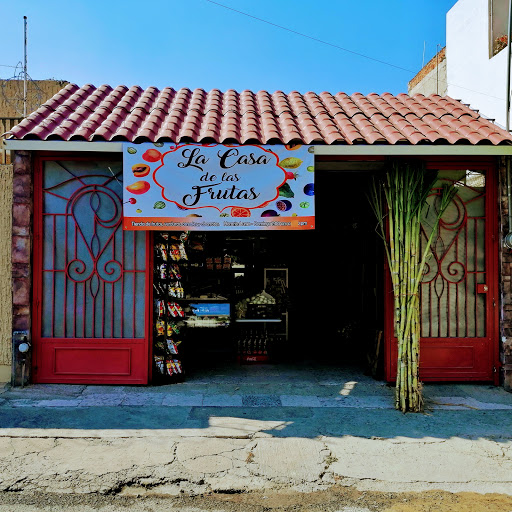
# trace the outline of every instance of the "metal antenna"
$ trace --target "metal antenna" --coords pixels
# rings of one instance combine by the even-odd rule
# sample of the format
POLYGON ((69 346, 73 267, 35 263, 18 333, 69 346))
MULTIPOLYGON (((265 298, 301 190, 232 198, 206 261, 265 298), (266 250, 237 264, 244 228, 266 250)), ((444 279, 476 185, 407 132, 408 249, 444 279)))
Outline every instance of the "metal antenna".
POLYGON ((24 74, 24 83, 23 106, 23 117, 26 117, 27 113, 27 16, 24 16, 24 74))

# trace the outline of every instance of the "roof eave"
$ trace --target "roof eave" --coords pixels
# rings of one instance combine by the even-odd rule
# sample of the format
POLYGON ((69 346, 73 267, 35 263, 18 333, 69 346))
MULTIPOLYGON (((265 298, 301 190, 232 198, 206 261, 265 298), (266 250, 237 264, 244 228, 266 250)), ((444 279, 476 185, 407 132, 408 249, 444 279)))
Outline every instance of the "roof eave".
MULTIPOLYGON (((315 145, 315 155, 320 156, 497 156, 512 155, 512 145, 505 144, 499 145, 429 145, 425 144, 415 145, 398 144, 398 145, 384 144, 372 145, 359 144, 355 145, 315 145)), ((124 142, 115 142, 57 141, 25 140, 13 139, 3 139, 4 148, 12 151, 23 150, 27 151, 74 152, 91 152, 122 153, 124 142)))

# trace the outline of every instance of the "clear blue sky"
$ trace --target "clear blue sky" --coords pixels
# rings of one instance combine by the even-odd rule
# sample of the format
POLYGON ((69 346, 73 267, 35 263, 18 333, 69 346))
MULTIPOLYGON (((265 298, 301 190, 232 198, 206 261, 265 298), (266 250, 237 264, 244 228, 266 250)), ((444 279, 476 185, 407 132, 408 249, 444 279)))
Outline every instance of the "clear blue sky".
MULTIPOLYGON (((165 86, 228 90, 310 91, 399 93, 407 91, 407 83, 421 67, 424 41, 426 45, 425 63, 435 54, 437 44, 445 46, 446 13, 457 0, 335 0, 325 1, 283 0, 218 0, 222 4, 297 32, 411 71, 397 69, 290 32, 221 7, 205 0, 154 0, 147 2, 128 0, 44 0, 4 0, 0 5, 2 24, 2 48, 0 64, 14 66, 23 59, 23 15, 28 17, 28 70, 33 79, 63 79, 81 85, 87 83, 116 85, 165 86)), ((0 66, 0 78, 13 77, 14 69, 0 66)))

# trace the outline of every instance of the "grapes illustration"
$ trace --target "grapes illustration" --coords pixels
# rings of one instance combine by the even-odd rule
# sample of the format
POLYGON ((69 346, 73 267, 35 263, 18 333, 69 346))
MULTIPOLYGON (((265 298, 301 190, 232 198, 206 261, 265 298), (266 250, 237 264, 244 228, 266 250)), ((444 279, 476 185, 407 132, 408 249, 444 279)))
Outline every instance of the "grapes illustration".
POLYGON ((313 196, 314 194, 314 183, 308 183, 304 188, 304 193, 309 196, 313 196))

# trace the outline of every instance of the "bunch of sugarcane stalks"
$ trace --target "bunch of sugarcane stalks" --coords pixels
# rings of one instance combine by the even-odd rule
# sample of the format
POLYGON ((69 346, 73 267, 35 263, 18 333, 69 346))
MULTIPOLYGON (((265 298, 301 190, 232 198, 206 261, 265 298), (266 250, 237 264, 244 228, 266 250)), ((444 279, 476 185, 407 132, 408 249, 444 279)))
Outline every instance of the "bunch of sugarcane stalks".
POLYGON ((395 312, 395 332, 398 342, 398 354, 395 403, 396 408, 404 412, 420 412, 424 409, 419 376, 420 352, 420 285, 432 243, 442 215, 454 197, 457 189, 452 185, 444 185, 438 189, 433 189, 437 179, 437 172, 426 171, 422 163, 410 163, 394 162, 381 180, 375 178, 370 195, 370 202, 378 220, 378 228, 384 242, 393 288, 395 312), (422 232, 422 219, 429 195, 435 212, 434 221, 425 232, 425 241, 421 244, 422 232))

